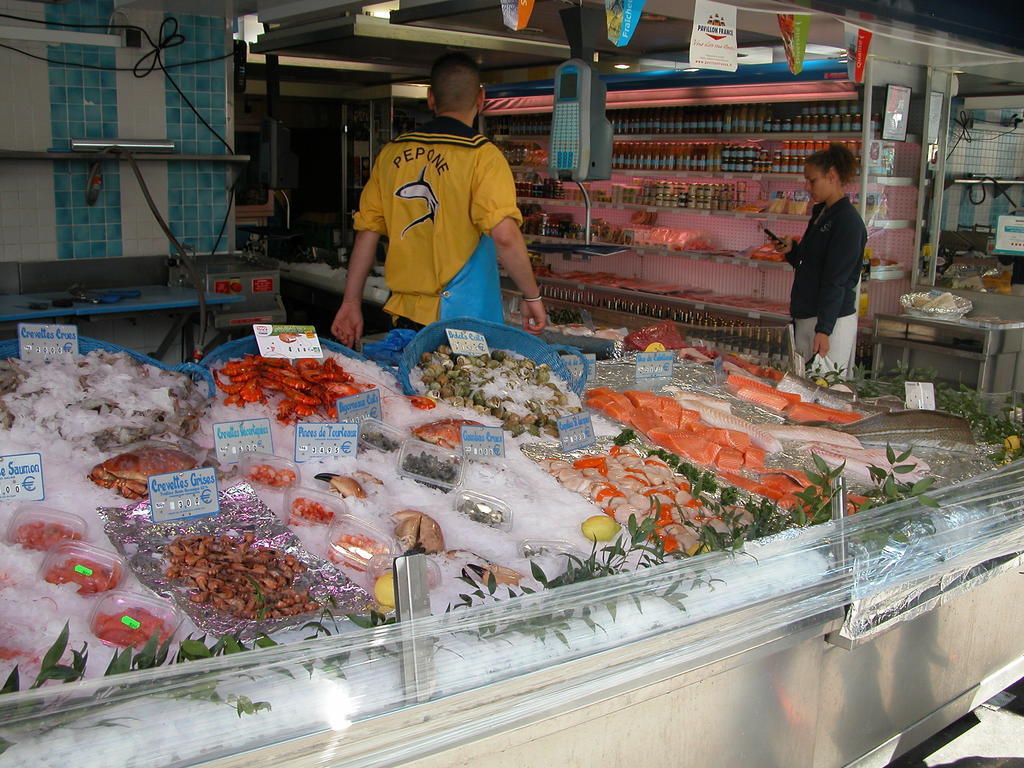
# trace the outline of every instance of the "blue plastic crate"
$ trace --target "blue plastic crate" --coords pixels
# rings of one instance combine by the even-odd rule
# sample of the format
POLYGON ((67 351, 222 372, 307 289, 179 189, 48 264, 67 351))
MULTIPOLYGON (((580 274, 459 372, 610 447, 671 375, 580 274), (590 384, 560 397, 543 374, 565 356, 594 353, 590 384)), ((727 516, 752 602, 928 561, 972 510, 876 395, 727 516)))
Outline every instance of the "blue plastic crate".
POLYGON ((585 377, 574 377, 558 353, 563 351, 576 356, 583 362, 582 354, 575 348, 562 345, 552 345, 515 327, 467 317, 436 322, 423 328, 403 351, 398 368, 397 377, 406 395, 417 394, 411 384, 409 374, 419 361, 423 352, 433 352, 438 346, 449 344, 446 332, 448 328, 477 332, 486 337, 489 348, 511 351, 531 359, 538 364, 547 364, 554 374, 566 382, 577 395, 581 395, 585 384, 585 377))
MULTIPOLYGON (((213 397, 216 390, 212 375, 207 369, 193 363, 184 363, 173 366, 169 366, 155 359, 143 354, 116 344, 86 337, 79 336, 79 352, 84 355, 96 350, 102 350, 114 353, 123 353, 131 357, 140 363, 153 366, 162 370, 167 370, 187 374, 194 382, 206 384, 208 397, 213 397)), ((18 339, 0 341, 0 359, 18 357, 19 353, 18 339)))

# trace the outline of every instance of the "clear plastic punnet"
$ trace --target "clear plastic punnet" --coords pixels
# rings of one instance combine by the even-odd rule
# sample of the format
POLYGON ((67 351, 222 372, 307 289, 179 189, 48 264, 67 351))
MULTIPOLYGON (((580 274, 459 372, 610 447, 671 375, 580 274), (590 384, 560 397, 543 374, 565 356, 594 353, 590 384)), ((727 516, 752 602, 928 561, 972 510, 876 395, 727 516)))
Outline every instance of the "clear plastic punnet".
POLYGON ((0 737, 11 744, 0 757, 0 765, 67 766, 87 753, 92 763, 123 766, 192 765, 262 749, 268 763, 317 766, 396 765, 506 728, 522 719, 567 711, 583 700, 615 695, 663 673, 666 678, 816 625, 834 624, 849 604, 978 567, 1024 551, 1024 462, 1019 461, 932 493, 938 508, 907 501, 810 528, 793 530, 746 545, 742 551, 713 553, 407 621, 351 630, 273 647, 0 696, 0 737), (414 679, 403 661, 412 653, 425 663, 414 679))

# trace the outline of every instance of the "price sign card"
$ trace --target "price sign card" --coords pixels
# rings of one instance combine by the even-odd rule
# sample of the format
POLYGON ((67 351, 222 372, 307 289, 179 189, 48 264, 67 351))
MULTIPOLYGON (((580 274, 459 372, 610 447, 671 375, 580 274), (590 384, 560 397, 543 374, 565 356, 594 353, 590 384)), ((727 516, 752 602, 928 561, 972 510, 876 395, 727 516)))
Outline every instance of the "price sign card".
POLYGON ((490 353, 486 339, 482 334, 470 331, 448 328, 446 332, 450 346, 454 354, 458 355, 477 356, 490 353))
POLYGON ((43 362, 64 359, 72 359, 79 354, 78 334, 77 327, 73 325, 57 325, 18 323, 19 359, 30 362, 43 362))
POLYGON ((592 353, 583 355, 583 359, 581 362, 578 356, 572 356, 565 358, 566 365, 571 375, 577 379, 583 376, 584 386, 593 374, 596 368, 596 355, 592 353))
POLYGON ((907 410, 935 410, 936 406, 934 384, 931 382, 919 382, 907 381, 905 384, 905 402, 907 410))
POLYGON ((315 328, 311 326, 254 324, 253 330, 261 356, 269 358, 286 358, 290 359, 307 358, 323 358, 323 352, 315 328))
POLYGON ((298 462, 335 457, 356 457, 357 447, 359 435, 359 424, 354 422, 321 423, 317 422, 303 423, 296 423, 294 454, 294 460, 298 462))
POLYGON ((270 420, 266 418, 259 418, 215 423, 213 428, 215 446, 218 459, 221 463, 237 463, 244 453, 255 452, 273 454, 273 441, 270 420))
POLYGON ((655 380, 668 379, 672 378, 675 355, 674 351, 664 350, 662 351, 641 352, 637 354, 637 358, 635 378, 637 382, 655 380))
POLYGON ((379 389, 372 389, 364 392, 338 399, 336 403, 337 418, 341 421, 359 423, 369 418, 382 420, 382 409, 379 389))
POLYGON ((462 425, 461 430, 461 437, 464 454, 471 458, 502 458, 506 457, 504 441, 504 431, 501 427, 491 426, 472 426, 462 425))
POLYGON ((0 456, 0 502, 11 501, 20 502, 41 501, 45 498, 41 454, 37 453, 26 453, 0 456))
POLYGON ((567 452, 588 447, 594 444, 596 439, 590 415, 582 413, 568 415, 560 418, 556 421, 562 451, 567 452))
POLYGON ((148 482, 151 516, 154 523, 161 523, 195 517, 217 514, 219 510, 218 488, 215 468, 210 467, 148 476, 148 482))

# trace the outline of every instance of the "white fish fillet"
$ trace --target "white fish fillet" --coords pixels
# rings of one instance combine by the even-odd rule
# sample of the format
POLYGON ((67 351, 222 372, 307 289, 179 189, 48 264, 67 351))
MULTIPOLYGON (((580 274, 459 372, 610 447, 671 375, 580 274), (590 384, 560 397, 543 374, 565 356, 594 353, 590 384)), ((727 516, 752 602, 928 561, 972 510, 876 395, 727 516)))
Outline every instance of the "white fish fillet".
MULTIPOLYGON (((855 450, 829 445, 810 443, 802 447, 805 452, 819 456, 828 464, 833 467, 845 462, 845 472, 858 479, 868 482, 874 482, 868 467, 873 466, 889 471, 891 467, 886 452, 870 449, 855 450)), ((916 457, 911 457, 904 463, 917 465, 912 471, 898 476, 904 482, 915 482, 925 477, 930 468, 925 461, 916 457)))
POLYGON ((701 421, 711 427, 729 429, 745 433, 750 437, 752 444, 770 453, 782 450, 782 444, 778 439, 760 426, 727 412, 705 405, 701 402, 687 399, 687 394, 680 394, 675 396, 682 407, 697 411, 700 415, 701 421))
POLYGON ((668 389, 678 401, 685 399, 712 408, 722 411, 726 413, 731 413, 731 404, 726 400, 716 397, 694 392, 687 391, 671 385, 668 389))
POLYGON ((853 449, 861 449, 862 445, 857 437, 839 431, 821 427, 775 424, 766 424, 761 427, 778 439, 789 441, 797 441, 805 443, 817 443, 845 447, 853 449))
POLYGON ((679 349, 677 354, 682 358, 691 360, 700 363, 708 363, 712 362, 712 358, 707 356, 695 349, 690 347, 679 349))

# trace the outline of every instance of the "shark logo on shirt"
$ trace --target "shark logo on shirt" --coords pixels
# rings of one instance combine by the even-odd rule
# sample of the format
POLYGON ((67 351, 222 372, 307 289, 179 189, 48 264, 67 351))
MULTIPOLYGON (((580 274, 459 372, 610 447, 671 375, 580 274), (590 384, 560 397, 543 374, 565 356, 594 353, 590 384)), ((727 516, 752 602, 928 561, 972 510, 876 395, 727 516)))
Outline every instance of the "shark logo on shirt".
POLYGON ((427 221, 434 221, 436 213, 439 207, 439 202, 429 182, 425 180, 426 167, 424 166, 417 180, 400 186, 395 193, 396 197, 409 200, 420 199, 425 200, 427 207, 427 213, 409 223, 402 231, 402 238, 413 227, 427 221))

